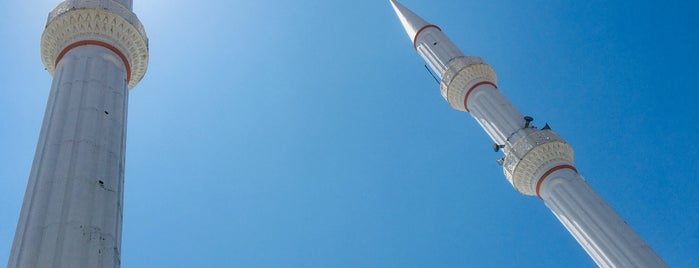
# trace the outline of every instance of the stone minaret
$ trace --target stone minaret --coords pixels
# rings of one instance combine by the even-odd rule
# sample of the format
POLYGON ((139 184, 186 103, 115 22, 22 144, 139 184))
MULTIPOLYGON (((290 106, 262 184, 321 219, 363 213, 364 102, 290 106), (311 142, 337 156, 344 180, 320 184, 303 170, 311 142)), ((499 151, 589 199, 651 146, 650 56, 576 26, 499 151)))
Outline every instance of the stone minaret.
POLYGON ((128 93, 144 76, 148 63, 148 41, 142 25, 132 10, 132 0, 65 0, 50 13, 41 41, 41 57, 46 69, 54 76, 49 98, 9 260, 8 267, 120 267, 125 150, 128 93))
POLYGON ((443 34, 440 28, 427 22, 397 2, 391 0, 394 9, 413 43, 414 47, 432 69, 441 79, 440 89, 442 95, 455 110, 469 113, 482 127, 494 142, 494 150, 503 152, 504 156, 499 162, 503 167, 506 178, 519 193, 540 198, 600 267, 666 267, 664 263, 655 253, 609 205, 588 185, 573 164, 573 150, 562 138, 547 126, 539 129, 530 124, 533 119, 523 115, 508 101, 497 87, 497 79, 494 70, 478 57, 466 56, 443 34))

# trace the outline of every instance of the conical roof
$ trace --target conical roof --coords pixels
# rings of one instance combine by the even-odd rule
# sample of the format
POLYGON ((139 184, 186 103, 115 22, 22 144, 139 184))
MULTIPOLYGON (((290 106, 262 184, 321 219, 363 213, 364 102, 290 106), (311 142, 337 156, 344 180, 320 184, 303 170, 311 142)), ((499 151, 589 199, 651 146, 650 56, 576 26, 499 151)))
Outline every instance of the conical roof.
POLYGON ((434 26, 427 22, 417 15, 396 1, 394 0, 389 0, 394 9, 402 24, 409 36, 412 41, 414 41, 417 33, 426 26, 434 26))

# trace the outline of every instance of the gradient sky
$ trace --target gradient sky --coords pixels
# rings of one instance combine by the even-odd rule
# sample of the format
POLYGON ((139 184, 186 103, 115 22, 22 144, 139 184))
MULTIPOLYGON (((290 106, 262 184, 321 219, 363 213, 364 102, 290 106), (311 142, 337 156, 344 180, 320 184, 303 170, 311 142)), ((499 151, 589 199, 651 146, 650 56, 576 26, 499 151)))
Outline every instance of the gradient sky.
MULTIPOLYGON (((594 263, 539 199, 518 194, 505 179, 490 140, 469 115, 452 110, 440 95, 387 0, 323 1, 316 0, 240 1, 156 1, 134 0, 134 8, 150 37, 150 65, 144 80, 130 93, 122 254, 122 267, 594 267, 594 263)), ((521 112, 535 118, 534 125, 547 123, 574 147, 579 172, 671 267, 699 267, 699 91, 699 33, 698 4, 691 1, 525 1, 507 0, 465 1, 455 0, 433 1, 403 0, 403 4, 431 23, 437 24, 468 55, 479 55, 498 72, 499 88, 521 112)), ((7 262, 52 79, 40 62, 39 42, 48 12, 58 4, 58 0, 0 1, 0 49, 1 53, 0 142, 0 265, 7 262)))

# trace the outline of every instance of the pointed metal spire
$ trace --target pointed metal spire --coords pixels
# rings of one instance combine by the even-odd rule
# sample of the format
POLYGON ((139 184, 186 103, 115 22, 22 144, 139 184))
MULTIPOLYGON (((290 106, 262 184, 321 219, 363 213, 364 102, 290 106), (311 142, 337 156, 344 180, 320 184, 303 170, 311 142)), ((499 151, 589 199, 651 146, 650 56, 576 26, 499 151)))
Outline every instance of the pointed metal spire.
POLYGON ((396 1, 394 0, 389 0, 394 9, 402 24, 410 38, 415 44, 416 37, 419 32, 423 29, 427 27, 435 27, 439 29, 440 28, 427 22, 417 15, 396 1))

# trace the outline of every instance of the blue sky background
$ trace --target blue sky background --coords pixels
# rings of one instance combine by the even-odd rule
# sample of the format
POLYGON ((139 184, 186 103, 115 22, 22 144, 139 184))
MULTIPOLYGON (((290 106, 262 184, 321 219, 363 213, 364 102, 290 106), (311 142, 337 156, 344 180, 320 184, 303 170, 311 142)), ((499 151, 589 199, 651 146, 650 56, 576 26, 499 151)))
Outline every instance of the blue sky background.
MULTIPOLYGON (((469 115, 452 110, 439 94, 438 86, 427 72, 387 0, 315 1, 151 1, 135 0, 134 7, 150 38, 150 66, 145 78, 130 94, 122 255, 122 267, 594 267, 593 262, 539 199, 518 194, 505 179, 490 140, 469 115)), ((537 127, 547 122, 575 148, 578 171, 671 267, 699 267, 699 92, 699 64, 698 5, 690 1, 526 1, 504 0, 474 1, 431 1, 403 0, 403 4, 442 29, 466 54, 482 56, 498 73, 500 89, 522 113, 534 117, 537 127)), ((1 53, 0 142, 0 264, 7 261, 52 79, 40 62, 39 42, 48 12, 60 2, 53 0, 0 2, 0 49, 1 53)))

